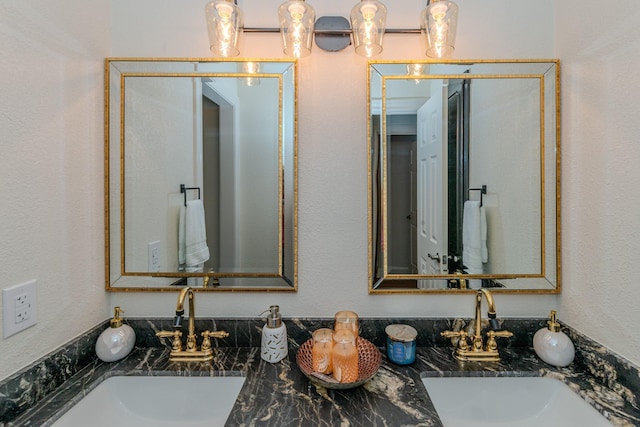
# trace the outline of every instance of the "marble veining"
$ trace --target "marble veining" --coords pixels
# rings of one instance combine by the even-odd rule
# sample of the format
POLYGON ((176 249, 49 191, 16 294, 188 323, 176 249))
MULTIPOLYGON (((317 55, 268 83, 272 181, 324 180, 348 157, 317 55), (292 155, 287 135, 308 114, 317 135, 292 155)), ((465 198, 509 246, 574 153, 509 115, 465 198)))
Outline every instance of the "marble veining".
POLYGON ((97 359, 93 351, 95 340, 107 323, 99 325, 83 336, 0 383, 0 423, 3 427, 24 426, 48 426, 106 378, 116 375, 177 375, 218 376, 241 375, 247 378, 225 426, 443 426, 420 379, 425 376, 552 376, 563 381, 617 426, 640 426, 640 411, 637 400, 640 389, 639 369, 573 330, 565 327, 576 345, 576 360, 567 368, 555 368, 539 360, 531 348, 533 333, 546 324, 546 319, 502 319, 502 327, 516 333, 514 339, 500 341, 502 361, 498 363, 458 362, 452 356, 453 347, 438 334, 445 329, 473 328, 473 321, 461 319, 361 319, 361 335, 379 347, 383 354, 382 366, 376 375, 362 387, 346 390, 331 390, 311 384, 296 365, 295 356, 298 347, 309 338, 313 330, 331 325, 332 319, 284 319, 288 330, 289 356, 275 365, 260 359, 260 334, 263 323, 258 319, 199 319, 196 330, 226 330, 231 336, 213 343, 217 348, 212 362, 169 363, 169 343, 155 337, 155 331, 171 328, 172 319, 130 319, 126 321, 136 330, 136 346, 129 356, 119 362, 105 363, 97 359), (384 327, 392 323, 407 323, 418 329, 416 362, 407 366, 394 365, 386 359, 384 327))

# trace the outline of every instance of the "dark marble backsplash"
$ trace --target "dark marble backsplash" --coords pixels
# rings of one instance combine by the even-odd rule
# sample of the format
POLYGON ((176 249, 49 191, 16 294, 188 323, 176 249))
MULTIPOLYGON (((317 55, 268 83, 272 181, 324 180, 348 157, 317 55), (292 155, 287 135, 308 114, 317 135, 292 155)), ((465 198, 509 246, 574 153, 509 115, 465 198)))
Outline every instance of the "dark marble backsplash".
MULTIPOLYGON (((64 345, 57 350, 0 382, 0 422, 7 422, 41 400, 79 371, 91 364, 98 364, 94 349, 97 337, 109 324, 105 321, 82 336, 64 345)), ((598 382, 622 396, 631 405, 637 408, 636 396, 640 395, 640 369, 569 327, 564 326, 564 330, 570 335, 576 347, 575 367, 594 377, 598 382)), ((473 328, 473 320, 447 318, 360 318, 360 335, 381 348, 386 347, 384 327, 394 323, 404 323, 412 326, 418 330, 417 347, 451 347, 450 342, 440 336, 440 331, 473 328)), ((256 318, 236 318, 232 319, 197 319, 196 330, 224 330, 230 333, 228 338, 214 340, 213 345, 220 347, 259 347, 261 342, 261 332, 264 322, 256 318)), ((161 340, 154 335, 160 330, 172 330, 172 318, 139 319, 129 318, 124 321, 134 328, 136 335, 136 347, 140 348, 169 346, 169 340, 161 340)), ((534 333, 539 329, 546 326, 546 319, 500 318, 502 328, 513 332, 515 337, 499 341, 501 347, 531 347, 534 333)), ((287 327, 290 350, 295 350, 309 338, 315 329, 332 326, 333 318, 312 319, 302 318, 283 319, 287 327)))
POLYGON ((0 422, 10 420, 44 398, 66 381, 89 364, 94 363, 97 358, 95 354, 95 342, 102 331, 108 326, 109 322, 104 322, 86 333, 80 337, 65 344, 58 349, 0 382, 0 422))
MULTIPOLYGON (((385 347, 385 329, 388 324, 401 323, 413 326, 419 332, 416 343, 418 347, 449 346, 450 342, 440 336, 440 331, 473 327, 473 320, 469 321, 460 319, 410 318, 360 318, 360 335, 379 347, 385 347)), ((215 340, 218 347, 259 347, 261 343, 261 332, 264 322, 256 318, 240 319, 196 319, 196 330, 223 330, 229 332, 229 338, 215 340)), ((542 327, 546 326, 546 319, 500 319, 501 327, 514 333, 514 337, 501 342, 501 346, 532 347, 533 334, 542 327)), ((173 319, 163 318, 153 319, 128 319, 127 323, 136 330, 136 345, 142 347, 156 347, 165 345, 155 335, 158 330, 172 330, 173 319)), ((313 331, 323 327, 333 327, 333 318, 312 319, 304 318, 283 319, 287 327, 288 337, 290 346, 295 348, 310 338, 313 331)))

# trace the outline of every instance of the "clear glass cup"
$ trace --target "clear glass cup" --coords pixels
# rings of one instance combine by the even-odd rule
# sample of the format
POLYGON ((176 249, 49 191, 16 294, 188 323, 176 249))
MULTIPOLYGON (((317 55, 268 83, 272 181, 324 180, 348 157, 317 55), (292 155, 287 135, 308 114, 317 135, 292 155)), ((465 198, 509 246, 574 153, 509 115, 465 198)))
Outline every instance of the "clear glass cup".
POLYGON ((325 374, 332 374, 332 360, 333 338, 333 331, 328 328, 320 328, 313 332, 312 336, 313 340, 312 353, 312 366, 314 371, 325 374))
POLYGON ((359 325, 358 316, 355 312, 351 311, 340 311, 335 314, 334 321, 334 331, 338 331, 344 329, 351 331, 355 335, 356 339, 359 335, 359 325))
POLYGON ((342 383, 349 383, 357 381, 358 377, 358 352, 356 344, 356 337, 352 331, 347 329, 340 329, 333 332, 333 350, 332 354, 333 366, 333 377, 338 381, 342 383))

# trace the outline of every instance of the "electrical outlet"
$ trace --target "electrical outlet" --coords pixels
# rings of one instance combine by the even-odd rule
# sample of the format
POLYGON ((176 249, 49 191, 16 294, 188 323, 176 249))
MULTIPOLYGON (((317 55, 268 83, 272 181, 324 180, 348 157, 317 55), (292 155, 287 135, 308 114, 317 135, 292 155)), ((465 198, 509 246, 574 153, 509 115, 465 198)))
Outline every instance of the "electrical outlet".
POLYGON ((17 308, 15 312, 15 322, 16 324, 24 322, 30 319, 30 311, 28 307, 23 307, 25 308, 17 308))
POLYGON ((3 308, 3 337, 6 338, 34 325, 37 323, 36 300, 37 287, 35 279, 31 281, 2 290, 3 308))
POLYGON ((160 241, 154 241, 148 243, 148 272, 160 272, 160 241))

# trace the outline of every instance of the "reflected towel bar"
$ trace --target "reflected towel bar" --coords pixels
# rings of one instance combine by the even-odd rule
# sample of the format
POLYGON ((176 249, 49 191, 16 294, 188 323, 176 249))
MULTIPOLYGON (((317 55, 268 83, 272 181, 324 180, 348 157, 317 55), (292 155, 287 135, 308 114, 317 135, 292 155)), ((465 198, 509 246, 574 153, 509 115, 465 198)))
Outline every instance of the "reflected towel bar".
POLYGON ((187 196, 186 191, 191 190, 197 190, 198 194, 198 197, 196 198, 200 199, 200 187, 186 187, 185 184, 181 184, 180 187, 180 192, 184 194, 184 206, 187 206, 187 196))
POLYGON ((483 195, 487 193, 487 187, 486 185, 482 185, 481 188, 469 188, 468 191, 480 191, 480 206, 483 206, 483 195))

